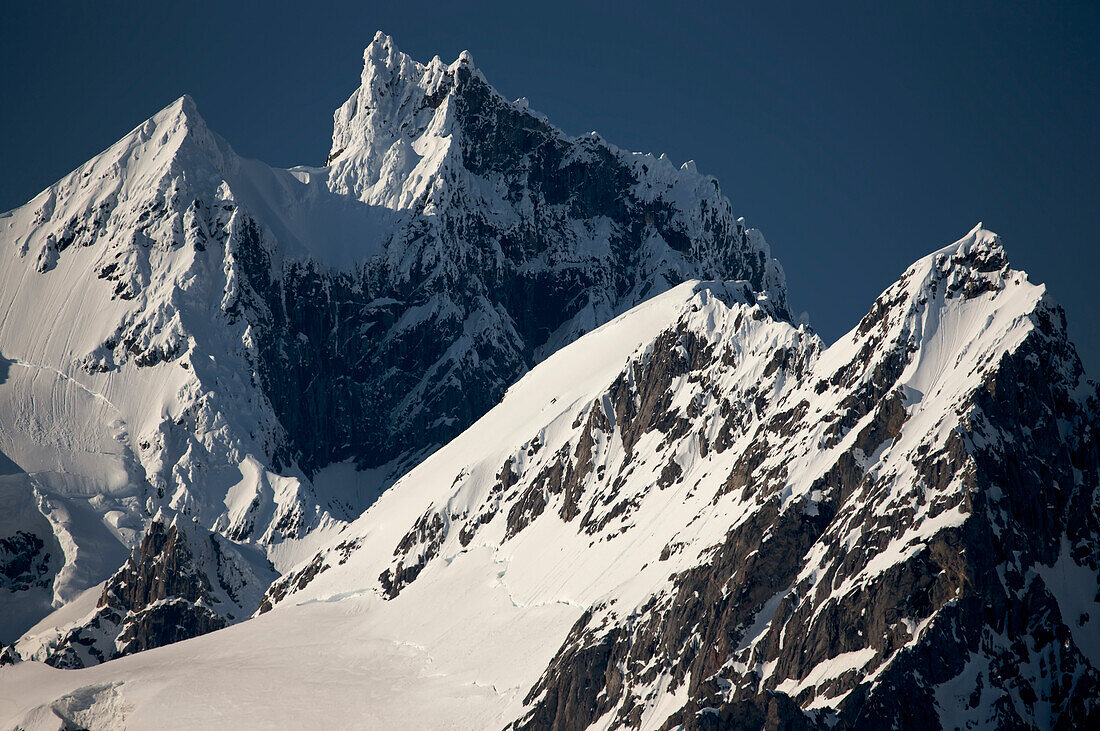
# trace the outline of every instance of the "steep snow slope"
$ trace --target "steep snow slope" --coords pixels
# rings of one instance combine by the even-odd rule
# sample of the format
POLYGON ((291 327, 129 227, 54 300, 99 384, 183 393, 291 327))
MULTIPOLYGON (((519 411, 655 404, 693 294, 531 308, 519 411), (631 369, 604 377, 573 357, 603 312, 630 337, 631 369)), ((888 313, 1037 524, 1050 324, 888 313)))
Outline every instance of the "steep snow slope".
MULTIPOLYGON (((205 125, 188 96, 180 99, 26 205, 0 218, 0 449, 5 457, 0 501, 11 506, 0 538, 13 578, 0 588, 0 641, 11 642, 52 607, 60 607, 118 570, 162 509, 197 521, 199 526, 238 543, 259 546, 278 571, 311 554, 325 532, 356 516, 395 478, 486 412, 527 369, 561 346, 643 300, 689 278, 745 279, 785 318, 786 286, 762 236, 737 219, 713 179, 660 158, 617 150, 593 135, 573 139, 491 87, 465 54, 452 64, 414 62, 380 33, 365 51, 361 85, 335 115, 330 165, 279 170, 240 157, 205 125)), ((106 637, 91 657, 108 657, 131 644, 106 637)), ((52 639, 34 636, 21 645, 49 648, 52 639)))
MULTIPOLYGON (((491 727, 501 721, 500 699, 516 696, 537 677, 581 609, 565 603, 548 603, 544 608, 517 606, 499 575, 504 567, 484 555, 444 578, 444 595, 469 597, 467 602, 446 601, 450 611, 441 618, 441 606, 430 600, 410 615, 407 607, 388 602, 371 592, 351 593, 344 601, 285 608, 227 630, 256 638, 240 640, 260 653, 226 675, 226 631, 85 670, 43 675, 32 662, 4 669, 0 685, 13 691, 7 698, 21 713, 44 700, 42 692, 62 682, 61 696, 82 685, 112 685, 116 667, 130 668, 125 686, 148 685, 151 703, 136 703, 129 689, 117 705, 136 705, 126 722, 134 724, 240 723, 257 725, 287 717, 285 710, 263 711, 263 705, 294 692, 282 683, 311 667, 310 703, 300 706, 312 718, 346 722, 345 712, 394 721, 411 720, 397 704, 387 710, 394 693, 416 693, 426 701, 440 694, 455 701, 425 710, 417 720, 454 718, 463 727, 491 727), (196 692, 213 694, 202 705, 215 708, 215 717, 204 717, 171 674, 185 668, 196 692), (541 652, 516 657, 515 646, 547 633, 541 652), (457 631, 462 626, 474 627, 480 618, 494 618, 489 633, 457 631), (251 700, 240 706, 221 694, 242 689, 251 700), (278 684, 282 689, 266 697, 258 689, 265 684, 278 684), (272 674, 271 668, 288 667, 288 675, 272 674), (339 668, 331 659, 343 656, 347 662, 339 668), (431 680, 437 671, 449 673, 445 679, 431 680), (353 668, 354 683, 349 688, 348 668, 353 668), (455 686, 449 672, 462 678, 455 686), (294 638, 285 645, 275 637, 294 638)), ((702 285, 686 284, 637 308, 548 359, 512 389, 506 399, 460 439, 432 457, 416 471, 433 470, 431 465, 465 450, 509 453, 508 443, 498 449, 492 440, 537 431, 547 422, 547 407, 556 414, 574 401, 584 401, 614 381, 630 355, 691 309, 693 299, 701 298, 718 306, 711 292, 744 299, 745 285, 702 285)), ((383 495, 371 513, 389 513, 402 504, 392 525, 394 544, 407 527, 401 520, 404 513, 413 522, 432 498, 423 501, 411 490, 395 487, 383 495)), ((421 483, 433 494, 450 486, 421 483)), ((392 554, 392 543, 387 543, 384 557, 392 554)))
POLYGON ((207 526, 230 530, 254 502, 266 499, 270 516, 256 533, 270 540, 289 514, 301 522, 320 518, 299 471, 273 483, 261 468, 245 470, 258 459, 268 464, 283 431, 256 387, 245 347, 248 323, 217 315, 232 296, 233 252, 246 226, 229 182, 252 175, 222 140, 209 132, 185 96, 22 208, 0 218, 0 349, 9 367, 0 388, 0 447, 25 478, 4 487, 9 499, 35 504, 40 516, 26 524, 41 540, 60 544, 51 557, 52 571, 42 577, 57 607, 118 568, 159 506, 193 515, 207 526))
POLYGON ((1097 403, 1065 334, 1060 312, 1023 273, 1011 269, 995 236, 980 228, 912 266, 851 333, 826 350, 815 336, 774 316, 773 306, 744 283, 688 283, 649 301, 549 357, 509 390, 501 404, 403 478, 314 558, 270 587, 259 618, 200 639, 65 675, 26 663, 0 671, 11 719, 47 720, 76 708, 97 718, 153 725, 238 724, 370 718, 386 726, 527 727, 711 727, 716 724, 845 727, 1027 726, 1080 725, 1097 716, 1098 518, 1097 403), (194 678, 203 701, 179 691, 194 678))
POLYGON ((950 718, 989 724, 1080 722, 1097 712, 1096 599, 1046 580, 1062 571, 1096 579, 1098 567, 1096 400, 1066 339, 1061 313, 1006 260, 996 236, 978 227, 962 240, 916 263, 882 296, 857 328, 830 348, 744 302, 727 307, 705 290, 687 313, 633 357, 626 370, 586 399, 570 399, 539 428, 496 430, 491 415, 404 479, 435 486, 436 496, 418 487, 415 505, 398 502, 414 491, 398 489, 341 535, 339 546, 272 587, 271 596, 306 584, 294 597, 323 599, 362 586, 363 577, 379 576, 374 589, 398 604, 418 583, 487 548, 517 606, 562 602, 585 610, 528 696, 519 726, 661 725, 673 692, 690 698, 674 722, 705 725, 706 707, 735 723, 754 723, 770 714, 806 722, 888 725, 912 714, 896 702, 900 697, 927 698, 926 725, 950 718), (500 448, 475 461, 474 441, 500 448))

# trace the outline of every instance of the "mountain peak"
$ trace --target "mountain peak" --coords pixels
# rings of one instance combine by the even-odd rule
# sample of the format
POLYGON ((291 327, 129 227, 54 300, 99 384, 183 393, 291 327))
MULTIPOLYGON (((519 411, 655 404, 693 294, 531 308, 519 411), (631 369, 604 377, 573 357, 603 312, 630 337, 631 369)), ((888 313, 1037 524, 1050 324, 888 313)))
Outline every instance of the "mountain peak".
POLYGON ((373 47, 386 48, 394 48, 395 44, 392 37, 380 30, 377 30, 370 44, 368 44, 368 50, 373 47))
POLYGON ((228 143, 210 129, 201 115, 193 98, 188 94, 184 94, 140 125, 111 149, 125 155, 139 154, 146 155, 153 149, 169 151, 167 156, 156 155, 151 157, 162 167, 181 157, 185 159, 180 163, 187 166, 196 155, 204 158, 219 174, 226 174, 235 166, 236 155, 228 143))
POLYGON ((469 50, 463 50, 459 55, 455 62, 452 64, 452 68, 462 65, 475 66, 472 55, 469 50))
POLYGON ((483 75, 474 65, 470 51, 463 51, 453 63, 447 65, 437 55, 427 64, 422 64, 398 49, 392 37, 378 31, 364 51, 360 85, 334 114, 333 142, 326 165, 360 156, 367 170, 373 170, 381 163, 380 156, 395 140, 422 132, 436 121, 437 131, 445 136, 445 102, 450 92, 472 76, 487 84, 483 75), (438 121, 436 112, 444 112, 438 121))
POLYGON ((963 237, 951 244, 938 250, 916 262, 909 270, 916 272, 928 272, 948 269, 961 266, 983 275, 999 271, 1010 265, 1009 261, 998 234, 985 228, 980 221, 963 237))
POLYGON ((935 253, 967 249, 968 250, 976 246, 984 248, 993 247, 1000 247, 1000 237, 997 233, 985 228, 983 222, 978 222, 968 233, 958 240, 950 245, 935 253))
POLYGON ((372 40, 365 48, 363 54, 364 63, 363 78, 367 78, 369 73, 384 70, 391 70, 406 66, 420 67, 420 65, 398 49, 392 37, 378 30, 372 40))
POLYGON ((188 94, 184 94, 155 114, 142 125, 138 126, 138 130, 150 131, 150 125, 157 130, 167 132, 178 130, 188 133, 205 133, 209 131, 205 121, 199 113, 194 99, 188 94))
POLYGON ((183 115, 190 117, 198 117, 197 105, 191 95, 185 93, 168 106, 165 110, 174 110, 183 115))

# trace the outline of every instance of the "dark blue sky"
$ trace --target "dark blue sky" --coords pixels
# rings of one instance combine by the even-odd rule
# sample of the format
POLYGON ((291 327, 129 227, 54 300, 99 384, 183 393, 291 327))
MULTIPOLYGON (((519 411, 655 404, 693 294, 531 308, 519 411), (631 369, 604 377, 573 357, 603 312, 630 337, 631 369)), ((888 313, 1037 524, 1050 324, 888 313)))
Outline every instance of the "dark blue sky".
POLYGON ((186 91, 193 95, 204 118, 242 154, 278 165, 321 164, 329 147, 332 112, 357 85, 362 50, 377 28, 393 35, 399 47, 424 62, 436 54, 449 61, 466 47, 491 82, 508 97, 523 97, 571 134, 595 129, 618 146, 696 160, 700 170, 717 176, 739 215, 762 230, 787 270, 793 306, 809 311, 814 325, 829 342, 855 323, 876 295, 913 260, 960 237, 979 220, 1001 234, 1013 263, 1047 285, 1069 314, 1071 330, 1091 374, 1100 377, 1100 299, 1094 289, 1100 262, 1093 219, 1100 199, 1100 51, 1100 4, 1039 2, 850 3, 842 10, 829 3, 622 3, 615 7, 504 2, 332 3, 269 3, 262 13, 233 3, 197 1, 163 9, 155 3, 5 3, 0 17, 0 211, 18 206, 186 91))

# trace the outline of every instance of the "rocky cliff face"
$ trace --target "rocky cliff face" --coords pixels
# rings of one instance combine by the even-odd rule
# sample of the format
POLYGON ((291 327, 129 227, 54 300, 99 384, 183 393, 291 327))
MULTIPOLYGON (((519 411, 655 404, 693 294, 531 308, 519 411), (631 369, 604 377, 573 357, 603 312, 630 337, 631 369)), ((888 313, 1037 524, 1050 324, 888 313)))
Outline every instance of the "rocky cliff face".
POLYGON ((93 613, 65 632, 58 643, 47 648, 42 661, 60 668, 78 668, 197 636, 250 616, 257 608, 262 590, 276 574, 256 551, 249 553, 222 537, 208 532, 187 519, 161 514, 155 518, 125 565, 105 583, 93 613))
POLYGON ((51 553, 47 550, 42 538, 36 534, 17 530, 11 537, 0 539, 0 584, 3 588, 13 592, 22 591, 40 584, 42 579, 50 573, 51 553))
POLYGON ((687 687, 688 702, 662 724, 667 728, 771 727, 793 728, 1079 727, 1096 721, 1098 681, 1094 591, 1100 553, 1097 495, 1097 402, 1066 339, 1063 313, 1044 299, 1035 300, 1020 332, 1001 339, 1009 348, 990 348, 992 333, 1014 307, 976 304, 1018 299, 1026 289, 994 240, 979 232, 972 242, 919 264, 882 296, 843 346, 855 359, 823 357, 800 392, 782 400, 789 408, 759 423, 724 486, 755 507, 701 556, 706 562, 670 576, 670 586, 639 608, 585 612, 528 698, 533 707, 516 728, 583 728, 610 715, 614 726, 636 726, 662 670, 687 687), (808 445, 818 466, 806 476, 795 470, 808 445), (1070 575, 1085 581, 1072 590, 1070 575))
MULTIPOLYGON (((31 479, 0 450, 0 537, 0 585, 0 604, 6 609, 0 617, 0 645, 14 642, 45 613, 49 611, 54 597, 53 585, 64 565, 63 550, 48 521, 44 519, 29 487, 31 479)), ((6 376, 0 364, 0 380, 6 376)))
MULTIPOLYGON (((1021 272, 1012 270, 996 237, 978 227, 961 241, 917 263, 880 297, 855 330, 827 349, 810 333, 796 330, 742 290, 705 289, 629 359, 626 369, 584 398, 562 392, 563 409, 516 435, 516 446, 482 458, 456 445, 409 475, 334 546, 274 586, 268 602, 362 586, 362 574, 377 575, 373 590, 413 616, 453 565, 491 553, 520 608, 565 601, 579 613, 511 725, 516 728, 659 727, 882 728, 1081 726, 1097 720, 1100 523, 1096 397, 1066 336, 1063 313, 1021 272), (450 484, 417 502, 411 494, 424 483, 450 484), (404 513, 407 532, 377 532, 404 513)), ((494 412, 470 431, 492 432, 494 412)))

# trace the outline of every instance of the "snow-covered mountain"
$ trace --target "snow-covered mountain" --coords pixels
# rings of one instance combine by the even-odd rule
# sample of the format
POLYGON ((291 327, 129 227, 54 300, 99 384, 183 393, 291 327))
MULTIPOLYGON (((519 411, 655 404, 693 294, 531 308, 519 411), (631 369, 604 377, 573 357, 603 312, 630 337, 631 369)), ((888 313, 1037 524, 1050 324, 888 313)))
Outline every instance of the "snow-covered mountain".
MULTIPOLYGON (((477 566, 485 583, 499 582, 519 609, 565 604, 576 621, 552 634, 553 658, 500 718, 520 728, 761 726, 766 722, 873 727, 1077 727, 1100 714, 1100 545, 1096 397, 1067 341, 1062 313, 1008 261, 995 235, 980 228, 916 264, 882 295, 855 329, 830 348, 761 307, 748 286, 689 283, 634 310, 553 357, 512 388, 500 407, 408 475, 321 555, 271 588, 268 602, 328 601, 357 591, 374 593, 395 612, 414 615, 445 602, 446 575, 461 563, 477 566)), ((465 631, 483 637, 500 618, 468 617, 465 631)))
POLYGON ((1097 396, 1066 336, 1064 316, 1042 288, 1011 267, 997 237, 981 227, 916 263, 882 294, 854 329, 828 348, 806 326, 796 327, 747 282, 688 282, 644 302, 546 358, 508 390, 501 403, 399 480, 364 513, 269 589, 256 618, 218 632, 83 670, 62 671, 24 662, 0 672, 11 724, 157 727, 369 724, 405 728, 1033 728, 1090 727, 1100 714, 1100 464, 1097 396))
MULTIPOLYGON (((483 415, 533 364, 621 313, 687 279, 743 280, 777 318, 788 317, 784 278, 761 235, 736 218, 714 179, 654 156, 622 152, 593 135, 570 138, 522 103, 502 99, 464 53, 455 63, 417 64, 380 33, 366 49, 360 86, 335 114, 332 152, 325 166, 279 170, 241 157, 203 122, 190 98, 184 96, 18 210, 0 216, 0 571, 0 642, 16 642, 21 656, 67 665, 98 660, 220 626, 251 612, 268 578, 311 556, 333 531, 361 513, 384 487, 483 415), (240 548, 237 579, 262 581, 233 600, 211 601, 222 577, 215 559, 194 566, 200 586, 142 591, 123 602, 112 588, 149 564, 196 560, 213 547, 240 548), (188 530, 164 541, 170 525, 188 530)), ((140 581, 156 586, 156 573, 145 571, 140 581)))

